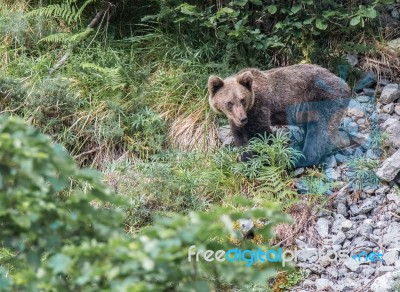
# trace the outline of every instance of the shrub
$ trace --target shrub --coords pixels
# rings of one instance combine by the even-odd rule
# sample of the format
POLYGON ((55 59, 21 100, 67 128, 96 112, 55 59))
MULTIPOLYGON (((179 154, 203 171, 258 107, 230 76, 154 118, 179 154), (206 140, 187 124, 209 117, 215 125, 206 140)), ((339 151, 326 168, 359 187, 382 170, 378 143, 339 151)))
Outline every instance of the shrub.
MULTIPOLYGON (((211 288, 218 289, 225 283, 240 286, 256 283, 265 286, 268 277, 275 275, 272 266, 265 264, 258 264, 252 268, 246 267, 244 262, 233 264, 226 262, 189 262, 187 251, 192 244, 201 249, 228 249, 232 246, 230 237, 240 238, 240 233, 232 228, 234 221, 242 217, 255 220, 268 218, 269 224, 258 227, 257 233, 268 239, 272 237, 272 228, 280 222, 287 221, 287 217, 277 209, 275 205, 268 203, 252 209, 252 202, 239 198, 229 207, 214 207, 208 212, 191 213, 187 216, 175 214, 156 220, 153 225, 130 237, 123 232, 121 207, 128 203, 113 195, 100 183, 95 172, 79 169, 59 144, 52 144, 48 136, 39 133, 16 118, 1 116, 0 121, 0 221, 2 228, 0 239, 0 290, 39 290, 43 291, 74 290, 96 291, 101 290, 140 291, 158 291, 168 289, 186 290, 190 287, 198 291, 206 291, 211 288), (103 205, 109 208, 94 207, 103 205)), ((250 242, 243 242, 243 248, 258 248, 250 242)))

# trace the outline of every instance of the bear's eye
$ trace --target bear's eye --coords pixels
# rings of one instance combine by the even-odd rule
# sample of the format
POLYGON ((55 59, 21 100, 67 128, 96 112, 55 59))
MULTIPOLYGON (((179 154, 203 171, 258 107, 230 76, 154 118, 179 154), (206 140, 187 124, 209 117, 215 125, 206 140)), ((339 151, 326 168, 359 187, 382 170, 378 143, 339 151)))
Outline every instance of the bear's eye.
POLYGON ((241 99, 240 101, 243 106, 246 104, 246 100, 245 99, 241 99))
POLYGON ((232 110, 233 107, 233 103, 232 102, 228 102, 227 105, 228 110, 232 110))

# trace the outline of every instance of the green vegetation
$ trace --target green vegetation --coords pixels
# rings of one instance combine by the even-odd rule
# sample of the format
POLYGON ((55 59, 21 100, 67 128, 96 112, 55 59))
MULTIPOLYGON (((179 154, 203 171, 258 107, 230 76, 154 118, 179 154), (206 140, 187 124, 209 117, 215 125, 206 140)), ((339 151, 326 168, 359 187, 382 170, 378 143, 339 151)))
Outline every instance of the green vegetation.
MULTIPOLYGON (((245 218, 267 223, 256 227, 264 245, 272 238, 272 227, 288 220, 281 211, 296 200, 291 170, 299 154, 288 147, 288 136, 280 131, 274 137, 254 139, 244 150, 260 153, 246 164, 237 162, 239 149, 219 148, 218 126, 226 123, 225 119, 212 113, 208 106, 206 83, 210 73, 226 76, 249 65, 263 69, 301 62, 318 63, 337 72, 346 51, 370 52, 381 33, 376 23, 380 5, 389 1, 378 0, 367 6, 360 1, 283 1, 274 1, 267 5, 258 0, 185 1, 177 0, 127 0, 113 1, 91 0, 66 0, 18 1, 3 0, 0 9, 0 189, 0 219, 2 230, 0 238, 0 290, 84 290, 160 291, 164 290, 203 291, 233 288, 248 291, 267 290, 267 278, 275 275, 275 267, 263 264, 248 268, 243 265, 214 262, 193 264, 187 261, 187 250, 192 244, 204 249, 230 249, 238 240, 243 249, 257 247, 253 241, 244 240, 234 227, 236 219, 245 218), (102 171, 101 179, 109 185, 113 192, 100 183, 98 174, 83 167, 102 171)), ((319 182, 311 181, 312 193, 323 194, 319 182)), ((354 168, 365 168, 357 162, 354 168)), ((293 283, 299 280, 293 273, 293 283)))

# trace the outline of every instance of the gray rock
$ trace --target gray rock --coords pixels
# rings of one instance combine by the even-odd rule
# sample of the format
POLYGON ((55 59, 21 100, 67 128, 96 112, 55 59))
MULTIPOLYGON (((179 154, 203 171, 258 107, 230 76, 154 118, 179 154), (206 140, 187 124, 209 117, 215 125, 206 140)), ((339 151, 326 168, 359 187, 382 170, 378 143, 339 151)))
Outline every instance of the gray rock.
POLYGON ((381 179, 388 182, 392 181, 400 171, 400 149, 399 149, 390 157, 385 160, 381 166, 376 172, 376 175, 381 179))
POLYGON ((389 201, 393 201, 396 203, 394 204, 400 205, 400 195, 393 191, 387 194, 387 198, 389 201))
POLYGON ((374 200, 370 199, 369 200, 365 200, 363 204, 359 207, 359 213, 361 214, 365 214, 367 213, 376 207, 376 202, 374 200))
POLYGON ((366 144, 369 138, 369 134, 365 133, 351 133, 350 135, 352 140, 358 144, 362 146, 366 144))
MULTIPOLYGON (((361 103, 367 103, 371 101, 371 96, 365 95, 360 95, 362 96, 357 96, 356 99, 358 101, 361 103)), ((372 90, 373 94, 374 92, 374 90, 373 89, 369 89, 365 88, 362 90, 372 90)))
POLYGON ((364 266, 362 270, 362 274, 367 278, 369 278, 375 273, 375 269, 373 267, 369 266, 364 266))
POLYGON ((400 271, 397 271, 393 272, 389 272, 375 279, 370 288, 372 292, 384 292, 382 291, 389 292, 396 292, 396 285, 398 285, 398 282, 400 278, 400 271))
POLYGON ((355 216, 359 214, 360 212, 360 211, 357 205, 355 204, 351 204, 350 206, 350 210, 351 214, 355 216))
POLYGON ((341 227, 340 227, 343 232, 347 232, 348 231, 352 228, 353 224, 352 221, 348 220, 344 220, 341 224, 341 227))
MULTIPOLYGON (((375 96, 375 90, 370 88, 363 88, 364 95, 365 94, 368 96, 375 96)), ((358 100, 361 102, 363 101, 358 100)))
POLYGON ((323 218, 319 218, 315 226, 315 228, 318 233, 321 237, 321 238, 325 238, 328 237, 329 233, 329 226, 332 224, 327 219, 323 218))
POLYGON ((397 18, 397 20, 400 16, 400 14, 398 10, 397 9, 393 9, 391 12, 391 15, 393 18, 397 18))
POLYGON ((358 269, 360 265, 358 261, 352 258, 349 258, 343 262, 344 266, 349 270, 354 272, 358 269))
POLYGON ((332 233, 336 233, 340 231, 341 223, 345 220, 346 220, 344 216, 340 214, 335 214, 335 219, 332 225, 331 231, 332 233))
POLYGON ((341 202, 340 201, 337 205, 337 213, 343 215, 345 217, 349 216, 348 215, 347 208, 345 204, 341 202))
POLYGON ((342 128, 345 132, 350 133, 357 133, 359 131, 357 123, 353 121, 354 120, 349 117, 346 117, 342 120, 341 125, 342 128))
POLYGON ((348 116, 352 116, 357 118, 361 118, 364 117, 365 113, 365 107, 358 101, 354 99, 351 99, 349 103, 348 108, 347 114, 348 116))
POLYGON ((320 278, 322 279, 317 279, 315 282, 316 287, 316 291, 329 290, 333 290, 333 283, 327 279, 324 279, 320 278))
POLYGON ((328 180, 332 181, 336 181, 340 179, 341 175, 340 176, 340 171, 334 168, 328 168, 325 170, 325 174, 328 179, 328 180))
POLYGON ((392 103, 390 103, 382 107, 383 112, 390 114, 392 114, 394 111, 394 104, 392 103))
POLYGON ((358 229, 359 234, 364 235, 370 235, 372 233, 373 229, 371 225, 369 224, 364 223, 360 225, 359 230, 358 229))
POLYGON ((393 40, 392 40, 388 42, 388 46, 393 49, 400 49, 400 38, 398 38, 393 40))
POLYGON ((382 241, 383 245, 388 247, 389 248, 398 248, 400 245, 400 223, 398 222, 392 221, 389 225, 386 231, 384 231, 383 239, 382 241))
POLYGON ((390 126, 399 122, 398 119, 397 119, 393 117, 390 116, 382 123, 381 128, 383 130, 385 130, 390 126))
POLYGON ((343 163, 348 161, 348 157, 339 153, 338 152, 335 156, 336 161, 339 163, 343 163))
POLYGON ((304 280, 303 285, 304 286, 308 288, 314 288, 316 287, 315 282, 309 279, 305 279, 307 280, 304 280))
POLYGON ((304 167, 299 168, 295 169, 294 173, 293 174, 294 176, 298 176, 302 174, 302 172, 303 174, 305 170, 304 167))
POLYGON ((381 266, 379 267, 378 267, 376 272, 378 275, 379 276, 383 275, 389 272, 391 272, 395 270, 395 267, 391 266, 381 266))
POLYGON ((246 219, 241 219, 237 220, 239 221, 241 228, 242 233, 245 235, 246 235, 254 228, 254 224, 252 220, 246 219))
POLYGON ((381 186, 381 187, 377 189, 375 193, 377 194, 375 195, 383 195, 389 192, 390 188, 387 186, 381 186))
POLYGON ((393 102, 400 98, 400 86, 397 84, 387 84, 383 89, 381 95, 381 102, 384 104, 388 104, 393 102))
POLYGON ((398 104, 397 104, 394 109, 395 113, 398 115, 400 115, 400 105, 398 104))
POLYGON ((339 231, 333 238, 333 244, 342 244, 345 240, 346 239, 346 235, 341 231, 339 231))
POLYGON ((389 142, 392 145, 397 148, 400 148, 400 123, 398 120, 397 122, 392 124, 386 128, 385 133, 387 133, 389 142))
POLYGON ((383 258, 385 264, 389 266, 391 265, 395 265, 395 264, 399 259, 399 251, 395 250, 391 250, 389 251, 384 253, 383 258))

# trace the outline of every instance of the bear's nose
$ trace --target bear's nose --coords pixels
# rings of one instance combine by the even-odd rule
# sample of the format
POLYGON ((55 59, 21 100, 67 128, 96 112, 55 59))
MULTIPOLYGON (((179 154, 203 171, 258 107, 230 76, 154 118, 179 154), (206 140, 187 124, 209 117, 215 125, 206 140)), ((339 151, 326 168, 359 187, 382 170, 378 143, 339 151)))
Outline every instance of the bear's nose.
POLYGON ((248 120, 247 116, 246 118, 243 118, 240 120, 241 124, 247 124, 248 120))

